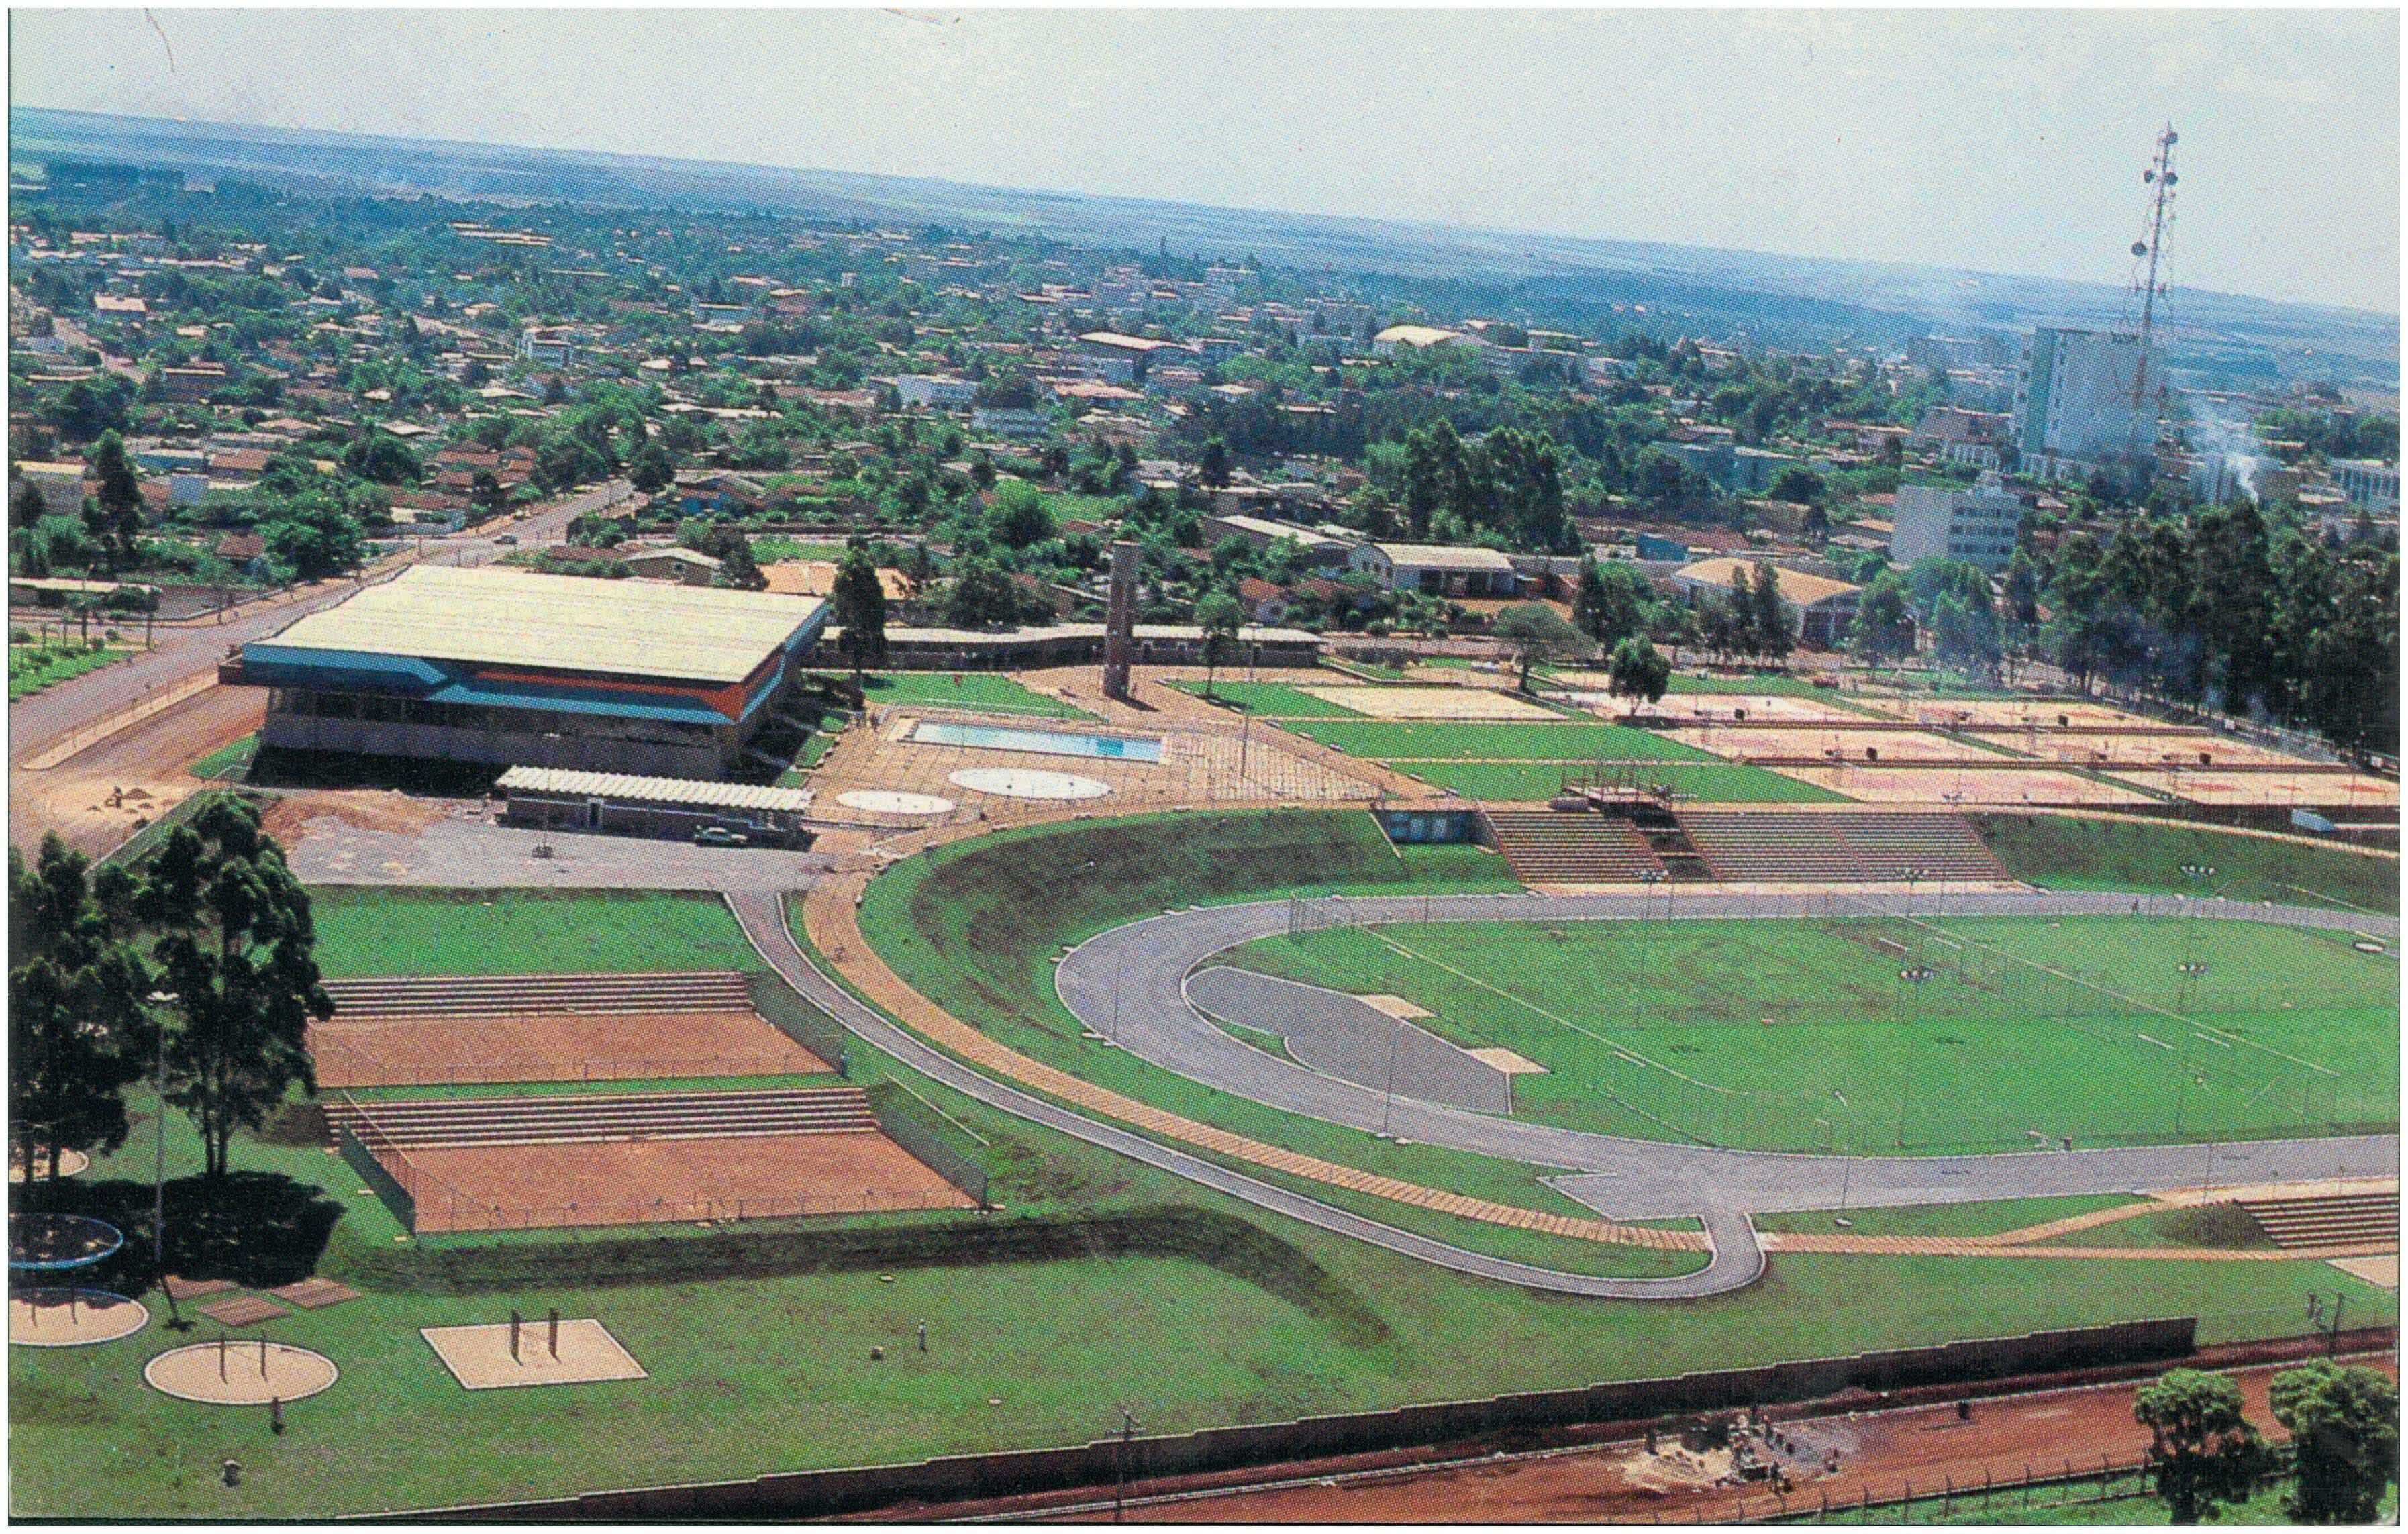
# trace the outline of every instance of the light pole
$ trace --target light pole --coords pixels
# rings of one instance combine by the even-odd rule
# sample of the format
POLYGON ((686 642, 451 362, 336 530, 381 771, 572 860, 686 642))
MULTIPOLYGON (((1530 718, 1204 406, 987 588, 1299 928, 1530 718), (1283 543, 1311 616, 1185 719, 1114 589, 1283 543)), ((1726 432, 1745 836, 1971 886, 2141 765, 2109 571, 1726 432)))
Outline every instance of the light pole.
POLYGON ((1655 888, 1666 879, 1666 871, 1659 867, 1641 870, 1638 876, 1643 886, 1641 958, 1638 980, 1632 988, 1632 1026, 1635 1030, 1640 1025, 1641 991, 1646 980, 1652 950, 1652 897, 1655 888))
MULTIPOLYGON (((2215 876, 2217 870, 2213 865, 2184 863, 2177 867, 2187 882, 2188 894, 2185 902, 2182 971, 2186 976, 2185 992, 2187 996, 2200 914, 2200 886, 2215 876)), ((2183 1009, 2187 1015, 2187 1000, 2183 1009)))

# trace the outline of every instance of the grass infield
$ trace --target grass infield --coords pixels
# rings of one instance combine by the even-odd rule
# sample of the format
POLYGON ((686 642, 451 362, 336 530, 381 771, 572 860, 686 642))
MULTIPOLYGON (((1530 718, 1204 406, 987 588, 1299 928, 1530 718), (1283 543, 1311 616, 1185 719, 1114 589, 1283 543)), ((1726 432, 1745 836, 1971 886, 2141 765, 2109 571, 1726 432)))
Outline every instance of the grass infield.
POLYGON ((1640 729, 1591 722, 1485 724, 1312 721, 1290 723, 1285 728, 1354 756, 1377 759, 1496 761, 1639 760, 1715 762, 1710 753, 1640 729))
POLYGON ((2089 1145, 2360 1131, 2396 1124, 2399 968, 2394 955, 2359 953, 2344 935, 2240 922, 2106 916, 2078 918, 1813 919, 1647 923, 1464 923, 1328 929, 1259 940, 1231 956, 1241 965, 1348 993, 1402 995, 1437 1014, 1423 1025, 1467 1047, 1508 1047, 1548 1068, 1516 1080, 1516 1114, 1573 1128, 1770 1150, 1943 1151, 2030 1144, 2032 1132, 2089 1145))

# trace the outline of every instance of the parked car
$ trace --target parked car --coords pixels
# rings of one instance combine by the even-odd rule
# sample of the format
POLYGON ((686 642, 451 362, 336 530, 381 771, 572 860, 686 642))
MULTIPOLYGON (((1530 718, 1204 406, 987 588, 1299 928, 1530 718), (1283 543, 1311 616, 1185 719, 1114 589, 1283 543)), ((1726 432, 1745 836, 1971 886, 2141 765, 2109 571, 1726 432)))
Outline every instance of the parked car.
POLYGON ((719 826, 706 825, 694 832, 693 841, 699 845, 724 847, 743 847, 749 845, 749 839, 746 835, 719 826))
POLYGON ((498 545, 516 546, 520 541, 516 534, 505 533, 496 536, 494 542, 498 545))

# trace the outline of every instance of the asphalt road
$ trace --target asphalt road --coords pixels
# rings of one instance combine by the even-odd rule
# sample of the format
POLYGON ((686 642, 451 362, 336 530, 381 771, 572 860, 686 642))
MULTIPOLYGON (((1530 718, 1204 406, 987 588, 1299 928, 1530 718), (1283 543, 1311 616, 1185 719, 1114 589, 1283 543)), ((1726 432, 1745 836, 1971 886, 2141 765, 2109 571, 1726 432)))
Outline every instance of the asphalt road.
POLYGON ((1266 1210, 1450 1270, 1564 1295, 1623 1299, 1699 1298, 1746 1286, 1762 1275, 1764 1255, 1744 1216, 1720 1211, 1706 1218, 1706 1227, 1713 1248, 1710 1264, 1694 1273, 1661 1279, 1621 1279, 1558 1271, 1474 1253, 1391 1226, 1270 1184, 1112 1125, 1090 1119, 972 1070, 894 1025, 824 976, 802 953, 791 938, 777 894, 757 890, 727 896, 752 945, 790 984, 873 1048, 982 1103, 1112 1151, 1266 1210))
MULTIPOLYGON (((204 619, 153 628, 153 648, 140 656, 50 688, 8 706, 10 761, 23 762, 72 732, 86 728, 217 665, 232 646, 266 637, 308 613, 328 607, 359 589, 363 580, 321 582, 283 597, 244 605, 221 624, 204 619)), ((507 529, 522 548, 538 548, 559 539, 574 518, 612 504, 634 493, 624 481, 613 481, 544 505, 507 529)), ((363 578, 371 581, 417 562, 481 566, 515 550, 488 536, 467 534, 432 540, 376 564, 363 578)))
MULTIPOLYGON (((1283 900, 1166 913, 1099 934, 1073 951, 1055 970, 1058 995, 1085 1025, 1152 1063, 1219 1090, 1327 1122, 1570 1172, 1556 1186, 1610 1217, 1631 1218, 2137 1191, 2227 1183, 2394 1174, 2399 1162, 2397 1135, 1935 1157, 1854 1157, 1741 1152, 1622 1139, 1482 1114, 1386 1093, 1320 1073, 1242 1043, 1205 1019, 1186 998, 1185 979, 1208 957, 1238 944, 1287 931, 1296 908, 1283 900)), ((1543 896, 1504 895, 1320 900, 1308 903, 1326 925, 1342 910, 1362 921, 1662 919, 1664 901, 1643 895, 1543 896)), ((2129 912, 2134 896, 2093 894, 1972 893, 1917 896, 1917 915, 2061 915, 2129 912)), ((1682 896, 1675 918, 1791 916, 1828 909, 1822 896, 1713 893, 1682 896)), ((2203 914, 2368 933, 2396 944, 2398 920, 2292 908, 2203 902, 2203 914)), ((1841 909, 1899 909, 1897 898, 1844 896, 1841 909)), ((2143 910, 2174 910, 2181 902, 2140 900, 2143 910)))

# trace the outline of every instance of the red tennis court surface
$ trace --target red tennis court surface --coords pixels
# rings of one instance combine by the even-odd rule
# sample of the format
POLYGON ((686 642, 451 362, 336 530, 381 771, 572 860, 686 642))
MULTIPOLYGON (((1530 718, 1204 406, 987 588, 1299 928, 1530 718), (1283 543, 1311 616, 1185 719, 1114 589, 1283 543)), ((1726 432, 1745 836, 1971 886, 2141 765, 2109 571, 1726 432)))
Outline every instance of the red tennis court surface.
POLYGON ((881 1132, 852 1132, 412 1149, 407 1158, 412 1170, 418 1230, 423 1233, 781 1217, 886 1211, 970 1208, 973 1201, 881 1132))
POLYGON ((519 1082, 602 1081, 828 1072, 832 1067, 750 1011, 586 1013, 550 1011, 476 1016, 338 1015, 309 1026, 308 1041, 322 1088, 337 1088, 519 1082))

